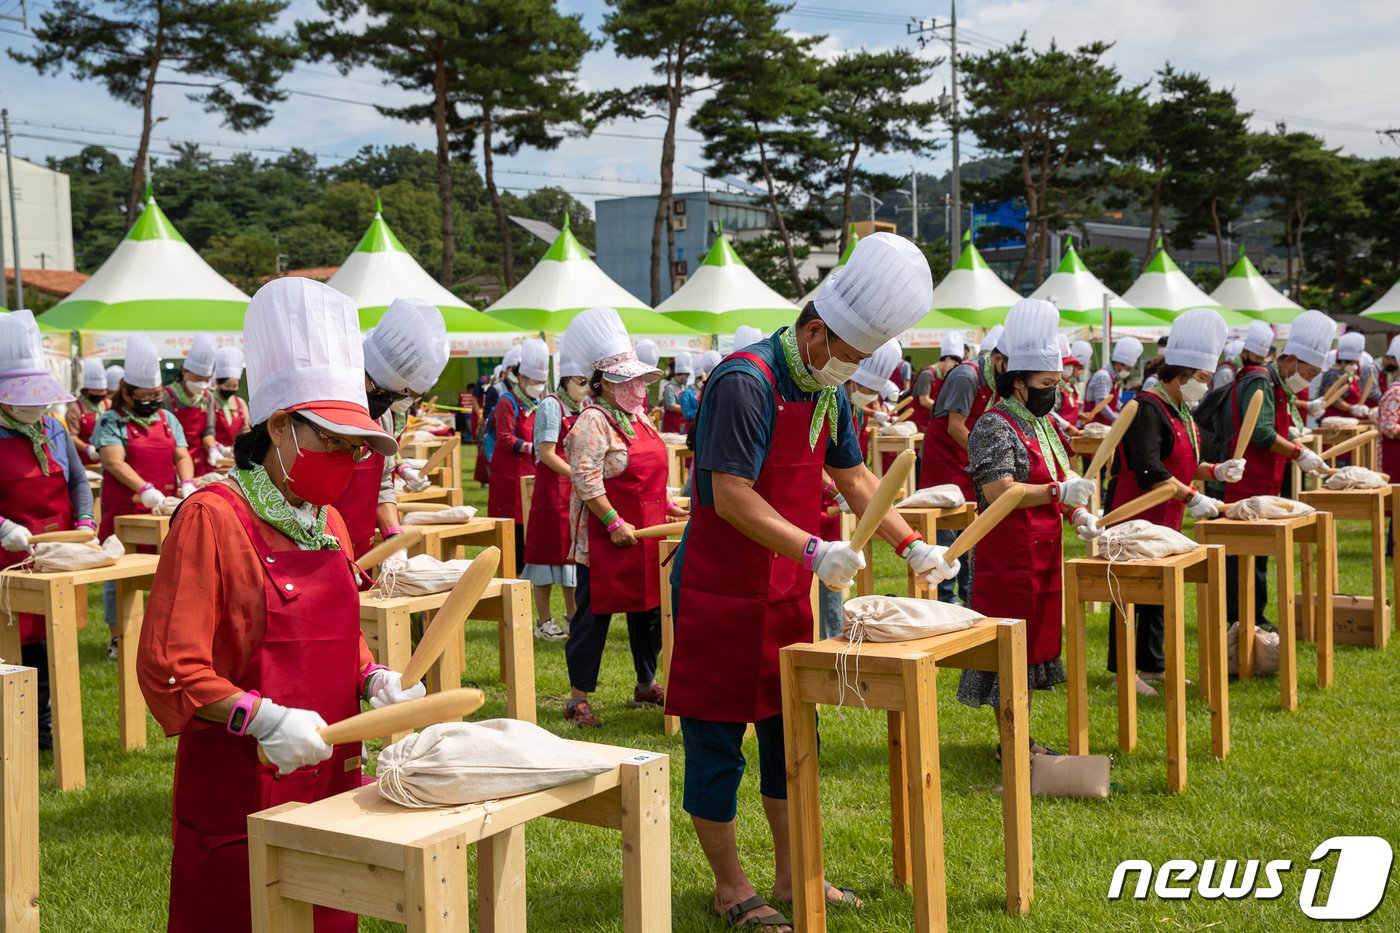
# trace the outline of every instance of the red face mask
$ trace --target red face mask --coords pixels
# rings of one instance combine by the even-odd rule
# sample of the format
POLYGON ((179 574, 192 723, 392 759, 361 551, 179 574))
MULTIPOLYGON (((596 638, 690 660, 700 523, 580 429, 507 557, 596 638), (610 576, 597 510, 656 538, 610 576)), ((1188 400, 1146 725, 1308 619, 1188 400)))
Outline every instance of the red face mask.
POLYGON ((355 468, 355 463, 350 452, 338 453, 319 452, 302 449, 297 443, 297 455, 290 471, 282 463, 280 449, 276 449, 279 462, 286 474, 288 487, 296 495, 316 506, 329 505, 338 499, 348 485, 355 468))

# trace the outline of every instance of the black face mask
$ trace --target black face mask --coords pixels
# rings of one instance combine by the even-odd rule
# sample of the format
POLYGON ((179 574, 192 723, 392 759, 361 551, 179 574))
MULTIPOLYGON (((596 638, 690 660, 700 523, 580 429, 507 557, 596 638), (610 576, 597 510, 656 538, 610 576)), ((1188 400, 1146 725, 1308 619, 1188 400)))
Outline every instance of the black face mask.
POLYGON ((1038 417, 1042 417, 1048 414, 1054 409, 1057 399, 1057 386, 1038 388, 1027 386, 1027 399, 1025 405, 1029 412, 1038 417))
POLYGON ((234 389, 227 389, 221 388, 217 390, 220 397, 226 401, 231 399, 237 395, 238 390, 234 389))
POLYGON ((367 394, 368 410, 371 417, 376 420, 380 418, 390 407, 395 399, 392 395, 373 392, 367 394))
POLYGON ((132 411, 139 417, 144 418, 154 415, 161 407, 161 400, 152 400, 148 401, 134 400, 131 407, 132 411))
POLYGON ((99 394, 97 395, 85 393, 85 397, 88 402, 94 406, 102 404, 106 398, 105 394, 99 394))
POLYGON ((1393 374, 1400 370, 1400 365, 1391 364, 1384 367, 1384 371, 1388 374, 1393 374))

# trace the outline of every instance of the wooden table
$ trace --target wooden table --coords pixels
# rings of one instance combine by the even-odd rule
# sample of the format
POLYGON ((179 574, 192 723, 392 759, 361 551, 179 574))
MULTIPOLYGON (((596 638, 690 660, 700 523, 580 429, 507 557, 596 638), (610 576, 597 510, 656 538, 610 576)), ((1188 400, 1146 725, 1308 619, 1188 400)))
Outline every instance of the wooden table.
POLYGON ((1201 685, 1211 710, 1212 755, 1223 760, 1229 751, 1228 686, 1226 667, 1225 549, 1219 545, 1202 546, 1162 559, 1111 562, 1097 557, 1065 561, 1064 582, 1065 625, 1067 632, 1068 728, 1070 755, 1089 755, 1087 692, 1088 677, 1085 626, 1085 602, 1112 602, 1120 609, 1117 641, 1118 747, 1125 752, 1132 751, 1137 741, 1136 645, 1135 606, 1144 605, 1162 606, 1164 619, 1165 691, 1167 782, 1169 793, 1183 792, 1187 784, 1185 640, 1185 584, 1195 584, 1201 685))
POLYGON ((666 444, 668 472, 667 486, 682 490, 689 478, 690 471, 695 452, 685 445, 666 444))
POLYGON ((451 507, 457 507, 463 505, 463 490, 458 487, 446 487, 435 485, 419 492, 411 492, 406 489, 400 489, 396 491, 396 502, 403 503, 424 502, 445 504, 451 507))
POLYGON ((522 529, 528 540, 528 523, 533 501, 533 491, 535 483, 535 476, 521 476, 519 481, 521 493, 522 513, 522 529))
POLYGON ((1279 637, 1281 707, 1289 712, 1297 709, 1296 631, 1294 594, 1295 545, 1299 550, 1302 573, 1302 629, 1316 633, 1318 688, 1331 688, 1333 681, 1333 604, 1331 595, 1335 589, 1335 534, 1332 516, 1326 512, 1315 512, 1307 515, 1258 521, 1243 521, 1224 518, 1195 522, 1196 539, 1203 544, 1223 544, 1227 556, 1238 558, 1239 599, 1238 604, 1238 677, 1252 679, 1255 622, 1254 561, 1257 556, 1275 558, 1279 637))
MULTIPOLYGON (((1390 558, 1392 583, 1388 593, 1386 582, 1386 516, 1400 514, 1400 486, 1388 485, 1374 489, 1329 490, 1319 489, 1300 493, 1299 500, 1331 514, 1334 521, 1355 520, 1366 521, 1369 526, 1371 585, 1369 595, 1350 596, 1338 594, 1332 598, 1335 641, 1383 649, 1387 646, 1392 625, 1391 614, 1400 604, 1400 547, 1394 547, 1390 558)), ((1400 529, 1391 524, 1391 544, 1400 543, 1400 529)), ((1304 637, 1313 637, 1306 627, 1300 634, 1304 637)))
POLYGON ((827 929, 817 747, 816 704, 863 706, 886 710, 893 849, 894 883, 913 886, 914 929, 922 933, 947 930, 947 918, 935 673, 941 667, 996 671, 1002 677, 998 715, 1002 758, 1006 907, 1009 914, 1026 914, 1033 898, 1029 784, 1030 756, 1027 719, 1026 642, 1024 621, 985 619, 962 631, 904 642, 862 644, 857 655, 841 659, 849 646, 843 638, 789 646, 779 652, 783 693, 795 928, 812 933, 827 929))
POLYGON ((100 524, 101 518, 101 479, 95 479, 88 477, 88 485, 93 498, 93 521, 100 524))
MULTIPOLYGON (((905 450, 912 450, 917 454, 921 451, 924 435, 920 433, 909 435, 883 435, 877 431, 870 439, 869 448, 870 468, 877 478, 884 475, 884 454, 892 453, 897 454, 905 450)), ((905 485, 905 495, 911 495, 917 491, 918 476, 916 471, 911 471, 905 485)))
POLYGON ((158 554, 169 531, 171 516, 140 513, 117 516, 114 520, 114 533, 128 550, 140 546, 149 546, 155 549, 158 554))
POLYGON ((427 554, 441 560, 453 559, 460 556, 459 548, 495 546, 501 550, 500 568, 512 572, 516 566, 514 523, 512 519, 506 519, 477 516, 466 522, 438 524, 417 524, 410 526, 420 529, 424 535, 410 551, 410 555, 427 554))
MULTIPOLYGON (((451 488, 460 487, 462 482, 461 461, 461 445, 459 444, 446 458, 443 464, 433 472, 430 478, 435 477, 434 485, 443 488, 451 488)), ((444 444, 451 440, 451 436, 435 437, 432 441, 416 442, 405 444, 399 454, 400 458, 423 459, 429 458, 444 444)))
MULTIPOLYGON (((253 929, 267 933, 312 933, 314 903, 405 924, 409 933, 459 933, 469 928, 471 907, 467 847, 477 846, 477 929, 482 933, 515 933, 526 930, 525 824, 546 816, 620 831, 623 894, 618 906, 626 933, 672 933, 669 786, 668 756, 588 742, 578 744, 616 764, 612 770, 549 790, 456 808, 409 809, 389 802, 371 785, 309 804, 288 803, 248 817, 253 929)), ((553 888, 573 896, 599 897, 598 891, 581 892, 556 863, 541 871, 553 888)))
MULTIPOLYGON (((536 722, 536 699, 530 591, 530 584, 524 580, 492 579, 470 619, 499 623, 500 674, 507 687, 507 714, 510 718, 536 722)), ((360 594, 360 627, 368 646, 378 662, 401 672, 412 655, 411 615, 425 612, 425 625, 447 599, 448 591, 420 596, 384 597, 378 587, 360 594)), ((445 651, 425 679, 430 693, 460 686, 466 663, 464 638, 458 649, 445 651)))
MULTIPOLYGON (((53 730, 56 787, 64 791, 79 789, 86 784, 79 662, 77 640, 78 622, 86 610, 79 602, 89 585, 116 582, 117 608, 119 737, 122 748, 130 750, 146 747, 146 706, 137 681, 135 666, 142 616, 142 590, 149 590, 159 558, 153 554, 126 554, 114 565, 86 570, 40 573, 11 570, 0 571, 0 586, 5 591, 5 611, 45 615, 53 730)), ((20 657, 19 630, 15 620, 0 611, 0 658, 20 657)))
POLYGON ((0 665, 0 797, 5 803, 0 809, 0 875, 3 879, 3 900, 0 904, 0 929, 8 933, 37 933, 40 929, 40 865, 37 673, 34 668, 0 665))

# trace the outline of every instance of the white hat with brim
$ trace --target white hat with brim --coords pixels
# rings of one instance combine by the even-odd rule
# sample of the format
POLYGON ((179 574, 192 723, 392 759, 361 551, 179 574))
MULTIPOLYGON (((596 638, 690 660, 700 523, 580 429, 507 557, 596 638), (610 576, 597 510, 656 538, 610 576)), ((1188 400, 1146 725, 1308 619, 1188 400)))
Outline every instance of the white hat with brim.
POLYGON ((22 407, 32 407, 71 402, 75 398, 54 378, 45 365, 41 337, 31 311, 22 309, 0 316, 0 403, 22 407))
POLYGON ((1293 356, 1305 364, 1322 368, 1327 360, 1328 352, 1335 338, 1336 322, 1322 311, 1308 310, 1297 317, 1291 325, 1289 338, 1282 352, 1283 356, 1293 356))

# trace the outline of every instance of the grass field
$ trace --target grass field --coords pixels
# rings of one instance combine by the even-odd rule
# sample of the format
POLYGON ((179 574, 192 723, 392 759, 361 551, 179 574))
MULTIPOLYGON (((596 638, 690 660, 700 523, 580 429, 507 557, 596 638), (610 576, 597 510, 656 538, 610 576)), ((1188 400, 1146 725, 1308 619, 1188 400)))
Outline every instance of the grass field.
MULTIPOLYGON (((949 919, 954 931, 1325 930, 1300 912, 1298 895, 1313 847, 1335 835, 1378 835, 1395 843, 1400 807, 1400 702, 1396 688, 1400 655, 1343 646, 1337 649, 1335 689, 1322 693, 1315 687, 1315 654, 1309 645, 1298 652, 1299 711, 1280 712, 1277 680, 1272 676, 1231 685, 1231 756, 1222 763, 1210 759, 1208 710, 1193 690, 1187 695, 1189 784, 1184 795, 1167 796, 1161 700, 1140 702, 1138 750, 1117 758, 1114 796, 1101 802, 1036 799, 1033 804, 1035 902, 1027 918, 1003 914, 1000 799, 990 790, 1000 782, 992 715, 955 702, 957 673, 944 671, 938 685, 949 919), (1108 901, 1106 895, 1116 864, 1132 857, 1159 865, 1169 859, 1290 859, 1279 899, 1108 901)), ((170 789, 175 747, 148 718, 150 748, 123 754, 117 745, 115 664, 106 660, 104 627, 97 623, 81 634, 88 784, 84 791, 62 795, 54 790, 51 754, 41 759, 42 915, 46 931, 148 931, 164 929, 168 886, 170 789)), ((891 884, 884 715, 877 711, 826 708, 822 715, 822 784, 828 876, 862 893, 867 908, 832 912, 832 931, 902 931, 912 929, 910 898, 891 884)), ((727 927, 710 913, 711 879, 680 803, 684 760, 680 737, 663 738, 660 713, 627 708, 633 677, 621 619, 612 631, 594 707, 605 728, 580 735, 560 718, 568 688, 562 643, 536 643, 538 722, 558 734, 667 753, 671 756, 673 917, 676 931, 720 931, 727 927)), ((547 820, 528 830, 530 928, 537 933, 622 930, 620 862, 615 833, 547 820)), ((1115 687, 1105 669, 1107 613, 1090 618, 1090 733, 1094 751, 1111 752, 1116 744, 1115 687)), ((740 850, 760 893, 771 889, 772 867, 754 772, 745 778, 740 807, 740 850)), ((489 697, 481 718, 505 715, 493 630, 469 625, 468 674, 489 697)), ((1342 589, 1356 593, 1369 583, 1364 562, 1370 539, 1349 523, 1339 529, 1342 589)), ((1038 693, 1030 722, 1037 740, 1064 749, 1065 693, 1038 693)), ((883 544, 876 548, 878 592, 904 594, 903 564, 883 544)), ((1400 897, 1390 896, 1372 916, 1348 929, 1400 930, 1400 897)), ((1196 670, 1193 599, 1186 640, 1188 677, 1196 670)), ((485 493, 468 483, 467 500, 485 509, 485 493)), ((390 930, 394 925, 362 920, 362 930, 390 930)), ((89 617, 102 618, 96 587, 89 617)))

